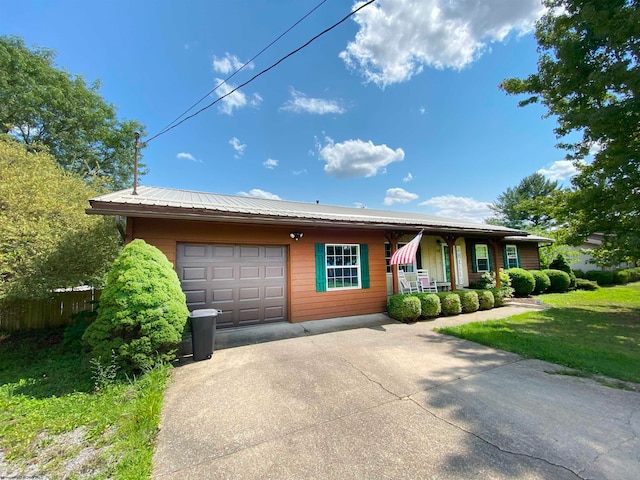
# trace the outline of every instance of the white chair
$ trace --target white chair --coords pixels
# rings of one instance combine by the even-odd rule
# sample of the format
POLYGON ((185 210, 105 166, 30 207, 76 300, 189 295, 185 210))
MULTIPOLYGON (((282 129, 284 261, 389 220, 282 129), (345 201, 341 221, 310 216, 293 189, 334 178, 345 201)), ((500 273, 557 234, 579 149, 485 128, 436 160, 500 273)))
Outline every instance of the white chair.
POLYGON ((428 270, 424 269, 418 269, 417 272, 418 281, 417 282, 421 292, 426 292, 437 293, 437 285, 435 281, 431 281, 428 270))
POLYGON ((405 271, 398 269, 398 278, 400 293, 405 294, 417 292, 422 292, 419 282, 415 281, 411 281, 405 277, 405 271))

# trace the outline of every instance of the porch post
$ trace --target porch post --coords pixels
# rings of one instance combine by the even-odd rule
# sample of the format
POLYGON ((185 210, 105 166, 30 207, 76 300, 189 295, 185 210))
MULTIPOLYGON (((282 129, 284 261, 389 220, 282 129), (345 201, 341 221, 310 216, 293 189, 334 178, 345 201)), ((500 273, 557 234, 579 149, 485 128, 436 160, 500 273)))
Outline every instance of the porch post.
MULTIPOLYGON (((390 251, 391 257, 396 252, 397 248, 397 239, 402 236, 402 232, 385 232, 385 239, 389 242, 390 246, 390 251)), ((391 266, 392 280, 392 288, 393 294, 398 294, 399 290, 398 285, 398 269, 397 265, 393 265, 395 266, 391 266)))
POLYGON ((448 249, 449 256, 450 270, 450 275, 451 291, 457 290, 456 279, 456 272, 454 246, 456 241, 458 237, 454 235, 442 235, 441 237, 446 241, 448 249))
POLYGON ((493 239, 489 239, 489 243, 491 246, 491 253, 493 257, 495 273, 496 283, 496 288, 499 289, 501 288, 500 275, 500 270, 498 260, 498 242, 493 239))

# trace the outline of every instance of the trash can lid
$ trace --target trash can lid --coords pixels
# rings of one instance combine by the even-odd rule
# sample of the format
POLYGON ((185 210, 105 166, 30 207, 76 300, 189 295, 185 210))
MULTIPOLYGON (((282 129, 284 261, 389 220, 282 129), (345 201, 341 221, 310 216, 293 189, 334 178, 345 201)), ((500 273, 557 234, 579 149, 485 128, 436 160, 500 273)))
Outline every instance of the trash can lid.
POLYGON ((190 312, 189 317, 194 318, 208 316, 217 316, 223 312, 221 310, 213 309, 197 309, 190 312))

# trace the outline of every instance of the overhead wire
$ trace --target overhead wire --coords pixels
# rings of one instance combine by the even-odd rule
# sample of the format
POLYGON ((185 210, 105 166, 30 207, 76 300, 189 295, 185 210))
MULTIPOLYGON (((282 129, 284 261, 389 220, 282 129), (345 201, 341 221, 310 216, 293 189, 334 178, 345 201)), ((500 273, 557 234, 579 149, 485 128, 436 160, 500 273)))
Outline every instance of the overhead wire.
POLYGON ((156 138, 167 133, 178 126, 208 109, 245 86, 251 83, 265 73, 271 70, 288 58, 294 55, 312 43, 319 38, 343 23, 352 16, 377 0, 370 0, 365 3, 361 4, 358 8, 352 11, 340 20, 316 35, 302 45, 281 58, 271 65, 258 73, 248 80, 234 88, 228 92, 194 113, 184 118, 178 122, 150 138, 145 142, 147 144, 156 138))
POLYGON ((219 83, 211 90, 204 95, 176 118, 160 130, 160 132, 152 137, 153 138, 162 134, 170 127, 219 88, 226 83, 257 58, 308 17, 328 0, 323 0, 281 34, 241 66, 219 83))

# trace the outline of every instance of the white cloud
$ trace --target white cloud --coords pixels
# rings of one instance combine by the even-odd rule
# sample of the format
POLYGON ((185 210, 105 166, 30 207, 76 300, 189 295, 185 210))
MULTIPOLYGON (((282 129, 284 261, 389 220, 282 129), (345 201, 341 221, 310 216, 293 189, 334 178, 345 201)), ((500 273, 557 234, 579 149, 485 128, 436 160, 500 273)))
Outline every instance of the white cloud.
POLYGON ((268 169, 273 169, 278 166, 279 162, 278 160, 272 159, 270 158, 263 162, 263 166, 268 169))
POLYGON ((304 93, 291 89, 292 98, 286 102, 281 108, 283 110, 298 113, 308 113, 321 115, 328 114, 341 114, 345 112, 345 110, 338 101, 318 98, 309 98, 304 93))
POLYGON ((424 115, 426 112, 426 108, 423 106, 422 105, 419 109, 419 113, 422 115, 424 115))
POLYGON ((493 215, 493 211, 489 207, 489 203, 480 201, 467 197, 459 197, 452 195, 446 195, 442 196, 434 197, 417 205, 430 207, 435 210, 435 215, 454 219, 471 221, 476 222, 482 222, 493 215))
POLYGON ((296 176, 303 174, 307 174, 308 173, 306 169, 301 169, 303 170, 293 170, 292 173, 295 177, 296 176))
POLYGON ((411 172, 409 172, 406 177, 403 178, 403 182, 406 183, 407 183, 413 180, 414 177, 413 176, 411 172))
POLYGON ((386 195, 384 201, 384 205, 392 205, 398 203, 405 204, 417 199, 418 195, 407 191, 401 188, 391 188, 386 190, 386 195))
POLYGON ((543 168, 536 172, 543 175, 549 179, 553 181, 558 180, 563 180, 567 178, 571 177, 578 173, 578 169, 575 165, 573 161, 567 160, 559 160, 550 165, 549 168, 543 168))
MULTIPOLYGON (((220 111, 231 116, 234 109, 239 109, 247 106, 251 106, 255 107, 259 106, 262 101, 262 97, 258 93, 254 93, 249 99, 246 94, 238 90, 223 99, 218 107, 220 111)), ((220 84, 224 81, 218 77, 215 80, 216 85, 221 84, 215 91, 218 97, 222 97, 230 93, 236 87, 228 83, 220 84)))
POLYGON ((353 17, 360 27, 356 36, 339 55, 349 68, 359 70, 367 82, 373 82, 382 87, 407 80, 422 71, 424 67, 462 69, 480 57, 490 43, 503 41, 509 33, 525 34, 533 29, 535 21, 545 12, 540 0, 379 0, 375 4, 369 5, 353 17))
POLYGON ((359 139, 345 141, 337 144, 329 137, 325 137, 325 146, 319 145, 319 157, 326 162, 324 169, 326 174, 340 178, 346 178, 369 177, 374 176, 380 172, 385 173, 387 165, 404 159, 404 151, 400 148, 394 150, 385 145, 374 145, 371 141, 365 142, 359 139))
POLYGON ((232 146, 236 153, 233 158, 239 158, 243 155, 247 145, 246 144, 242 144, 240 140, 236 137, 232 137, 229 141, 228 143, 232 146))
POLYGON ((354 202, 354 206, 357 208, 366 208, 366 205, 364 203, 358 202, 354 202))
POLYGON ((185 152, 181 152, 176 155, 176 156, 177 159, 182 160, 187 160, 196 162, 200 162, 200 160, 196 159, 192 154, 185 152))
POLYGON ((259 189, 252 189, 248 192, 238 192, 238 195, 249 197, 276 200, 282 200, 278 195, 259 189))
MULTIPOLYGON (((214 71, 225 75, 229 75, 239 69, 243 66, 244 62, 238 59, 238 57, 227 52, 224 57, 219 58, 214 56, 212 64, 214 71)), ((247 69, 254 69, 253 64, 249 64, 243 68, 247 69)))

